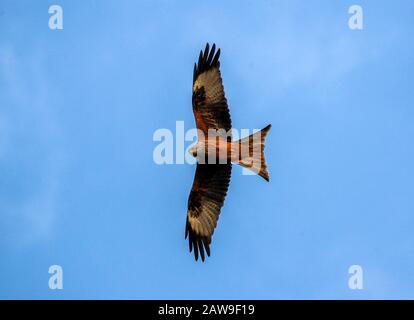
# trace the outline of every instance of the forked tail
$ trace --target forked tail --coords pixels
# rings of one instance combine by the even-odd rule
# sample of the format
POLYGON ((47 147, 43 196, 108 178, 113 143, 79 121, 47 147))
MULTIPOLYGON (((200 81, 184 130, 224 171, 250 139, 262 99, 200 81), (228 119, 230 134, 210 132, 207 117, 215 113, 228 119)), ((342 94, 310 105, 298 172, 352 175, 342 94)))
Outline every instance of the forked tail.
POLYGON ((254 172, 259 175, 267 181, 269 181, 269 175, 264 155, 265 141, 267 134, 271 127, 270 123, 268 126, 257 132, 249 136, 239 140, 233 143, 233 152, 239 156, 232 161, 254 172))

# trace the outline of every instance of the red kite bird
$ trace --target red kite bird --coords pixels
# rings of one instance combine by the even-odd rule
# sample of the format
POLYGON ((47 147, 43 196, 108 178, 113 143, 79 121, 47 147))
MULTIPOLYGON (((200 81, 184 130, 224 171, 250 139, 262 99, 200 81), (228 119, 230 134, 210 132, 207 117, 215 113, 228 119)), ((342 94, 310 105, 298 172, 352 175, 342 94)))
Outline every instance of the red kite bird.
POLYGON ((206 252, 209 257, 211 240, 229 186, 231 175, 232 163, 236 163, 253 171, 269 182, 269 177, 264 156, 265 138, 271 126, 270 124, 260 131, 240 140, 232 141, 231 130, 231 122, 229 110, 225 96, 219 66, 220 49, 216 50, 215 43, 209 51, 209 44, 207 43, 205 50, 200 52, 198 63, 194 64, 192 103, 193 111, 198 131, 198 143, 189 149, 190 154, 197 158, 197 166, 194 180, 189 197, 185 234, 185 238, 189 237, 189 248, 191 253, 194 248, 195 259, 198 260, 199 254, 204 262, 206 252))

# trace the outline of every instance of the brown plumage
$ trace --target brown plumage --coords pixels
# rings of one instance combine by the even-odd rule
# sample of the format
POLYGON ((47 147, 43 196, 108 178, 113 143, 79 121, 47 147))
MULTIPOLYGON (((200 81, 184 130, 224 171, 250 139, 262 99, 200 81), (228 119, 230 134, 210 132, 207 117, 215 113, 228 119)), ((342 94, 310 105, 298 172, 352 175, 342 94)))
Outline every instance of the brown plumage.
POLYGON ((215 43, 210 50, 208 42, 205 50, 200 52, 198 62, 194 66, 192 102, 196 125, 199 130, 199 140, 196 146, 190 149, 190 153, 197 158, 197 166, 193 184, 189 197, 185 236, 189 238, 189 246, 190 252, 194 250, 195 260, 200 256, 203 262, 205 258, 205 254, 210 257, 210 250, 211 238, 217 225, 217 221, 227 193, 231 176, 232 162, 250 169, 269 181, 269 176, 264 157, 265 138, 271 126, 269 125, 260 131, 240 140, 232 142, 231 137, 232 124, 220 72, 220 49, 216 50, 215 43), (215 136, 211 136, 212 131, 216 132, 215 136), (211 154, 214 161, 210 161, 211 154))

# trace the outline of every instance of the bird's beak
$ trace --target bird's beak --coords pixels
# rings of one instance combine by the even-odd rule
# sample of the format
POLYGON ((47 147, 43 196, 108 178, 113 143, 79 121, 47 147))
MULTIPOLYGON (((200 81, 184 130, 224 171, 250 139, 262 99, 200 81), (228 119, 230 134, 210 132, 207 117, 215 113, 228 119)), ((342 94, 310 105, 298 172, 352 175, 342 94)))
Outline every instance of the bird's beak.
POLYGON ((195 145, 194 145, 188 149, 189 154, 194 157, 196 157, 197 146, 195 145))

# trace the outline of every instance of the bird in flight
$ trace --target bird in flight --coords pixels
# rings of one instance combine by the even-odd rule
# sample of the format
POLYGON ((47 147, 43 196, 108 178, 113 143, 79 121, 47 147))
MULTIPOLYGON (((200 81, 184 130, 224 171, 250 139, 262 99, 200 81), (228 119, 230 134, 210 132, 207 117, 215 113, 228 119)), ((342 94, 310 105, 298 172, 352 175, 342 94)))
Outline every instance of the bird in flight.
POLYGON ((192 94, 192 106, 198 133, 198 142, 189 149, 189 153, 198 160, 195 175, 188 201, 188 206, 185 233, 185 238, 189 240, 189 249, 191 253, 194 249, 195 261, 200 255, 203 262, 206 254, 210 257, 210 244, 228 189, 231 177, 232 163, 238 164, 255 172, 269 182, 269 175, 264 156, 265 137, 272 126, 270 124, 260 131, 237 141, 232 141, 232 125, 228 106, 224 91, 220 70, 220 49, 216 50, 215 44, 210 48, 208 42, 204 51, 200 52, 198 62, 194 66, 192 94))

